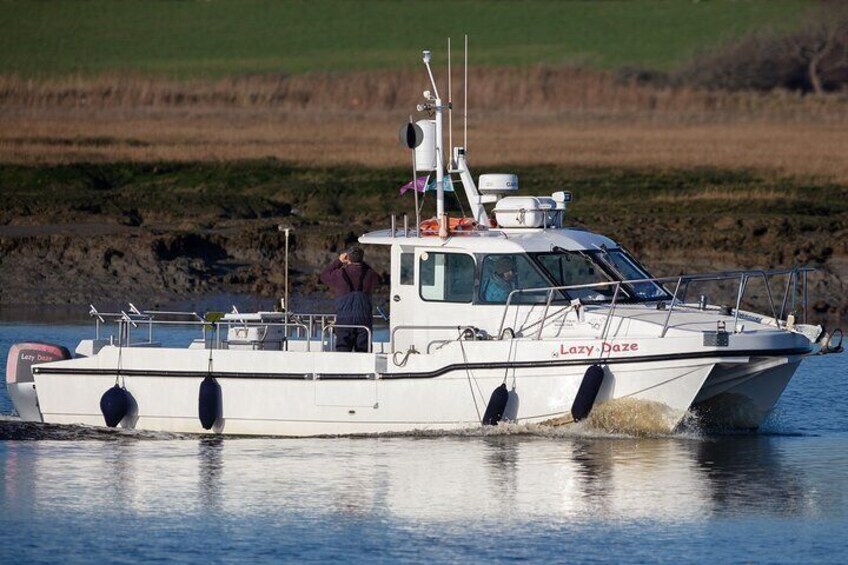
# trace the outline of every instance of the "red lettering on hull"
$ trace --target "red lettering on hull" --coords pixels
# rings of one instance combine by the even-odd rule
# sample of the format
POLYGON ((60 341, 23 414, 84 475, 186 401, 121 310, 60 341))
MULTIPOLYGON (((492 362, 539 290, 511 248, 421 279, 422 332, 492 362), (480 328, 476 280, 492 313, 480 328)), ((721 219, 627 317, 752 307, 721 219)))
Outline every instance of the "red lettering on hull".
MULTIPOLYGON (((560 344, 559 349, 559 354, 566 356, 590 356, 599 350, 597 345, 574 345, 560 344)), ((637 342, 615 343, 603 342, 600 346, 600 351, 602 354, 615 353, 630 353, 639 351, 639 345, 637 342)))

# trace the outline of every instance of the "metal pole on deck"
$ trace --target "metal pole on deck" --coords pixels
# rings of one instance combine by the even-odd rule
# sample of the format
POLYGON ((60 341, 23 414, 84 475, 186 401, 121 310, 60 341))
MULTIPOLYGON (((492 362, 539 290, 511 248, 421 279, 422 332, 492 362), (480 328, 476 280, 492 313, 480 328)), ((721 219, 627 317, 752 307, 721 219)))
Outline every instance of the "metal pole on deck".
POLYGON ((284 294, 282 308, 287 314, 290 310, 289 305, 289 245, 291 228, 280 224, 278 226, 278 230, 284 232, 285 236, 284 237, 284 266, 285 270, 284 279, 284 294))
MULTIPOLYGON (((415 147, 411 147, 412 152, 413 172, 412 178, 414 195, 415 216, 416 226, 416 235, 420 225, 419 202, 417 179, 417 160, 415 151, 415 147)), ((412 124, 412 117, 410 114, 410 124, 412 124)))

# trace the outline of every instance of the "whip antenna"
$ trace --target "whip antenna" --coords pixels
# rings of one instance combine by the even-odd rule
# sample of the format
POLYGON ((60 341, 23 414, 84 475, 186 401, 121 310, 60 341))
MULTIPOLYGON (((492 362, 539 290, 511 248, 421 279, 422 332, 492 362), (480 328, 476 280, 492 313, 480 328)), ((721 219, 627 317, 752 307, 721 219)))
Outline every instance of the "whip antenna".
POLYGON ((448 107, 449 129, 449 152, 448 154, 451 161, 450 165, 450 169, 456 168, 453 160, 453 152, 452 129, 452 83, 451 60, 451 38, 448 37, 448 107))
POLYGON ((467 154, 468 149, 467 134, 467 123, 468 101, 468 36, 467 33, 464 37, 464 51, 465 59, 464 68, 464 79, 463 83, 464 91, 464 109, 463 113, 464 123, 464 134, 463 145, 467 154))

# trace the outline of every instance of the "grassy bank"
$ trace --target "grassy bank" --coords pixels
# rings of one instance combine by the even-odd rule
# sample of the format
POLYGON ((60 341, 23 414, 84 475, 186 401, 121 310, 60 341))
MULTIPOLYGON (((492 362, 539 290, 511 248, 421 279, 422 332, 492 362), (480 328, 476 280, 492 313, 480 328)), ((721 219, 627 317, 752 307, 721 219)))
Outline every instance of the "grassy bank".
MULTIPOLYGON (((5 204, 0 214, 0 225, 50 224, 75 211, 90 215, 115 216, 132 209, 143 215, 170 221, 212 222, 230 219, 249 220, 289 215, 293 209, 302 221, 336 219, 340 221, 369 217, 385 220, 391 211, 408 206, 409 196, 399 197, 398 187, 409 180, 407 168, 329 167, 310 167, 273 159, 248 161, 74 164, 50 166, 0 165, 0 196, 5 204)), ((594 229, 599 218, 614 217, 633 224, 646 219, 675 216, 712 217, 735 215, 780 219, 790 215, 833 226, 848 217, 848 185, 718 168, 663 169, 608 167, 569 167, 549 166, 511 166, 510 170, 520 175, 523 194, 540 194, 562 189, 571 190, 576 198, 570 214, 585 219, 594 229)))
POLYGON ((788 28, 796 25, 809 4, 800 0, 683 2, 671 0, 629 1, 625 0, 552 2, 548 0, 496 1, 464 0, 460 1, 310 0, 278 2, 267 0, 217 0, 213 2, 119 2, 93 0, 77 2, 6 1, 0 11, 0 73, 42 76, 113 71, 162 73, 180 77, 213 76, 249 73, 301 73, 305 71, 411 67, 424 47, 435 49, 439 66, 445 59, 442 49, 446 37, 452 36, 458 46, 464 33, 471 37, 473 65, 522 65, 581 61, 609 69, 629 65, 664 69, 722 41, 764 27, 788 28))

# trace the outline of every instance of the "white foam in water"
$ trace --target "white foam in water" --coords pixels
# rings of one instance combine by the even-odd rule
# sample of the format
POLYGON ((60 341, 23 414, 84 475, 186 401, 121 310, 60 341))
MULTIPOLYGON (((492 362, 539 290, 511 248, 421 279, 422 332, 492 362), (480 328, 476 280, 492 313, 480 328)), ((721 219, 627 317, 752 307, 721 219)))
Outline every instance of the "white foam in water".
POLYGON ((688 411, 681 416, 678 412, 661 403, 630 398, 623 398, 606 402, 595 406, 587 420, 575 423, 571 422, 561 425, 529 424, 509 422, 502 422, 495 426, 475 426, 464 429, 448 431, 440 430, 419 430, 403 433, 380 434, 366 435, 361 437, 480 437, 503 436, 535 436, 547 438, 570 438, 581 437, 586 438, 635 437, 679 437, 691 439, 701 437, 702 432, 696 415, 688 411))
POLYGON ((679 412, 662 403, 628 397, 615 399, 600 404, 594 407, 587 420, 587 424, 591 427, 611 433, 632 436, 647 436, 654 437, 671 435, 683 415, 679 412))
POLYGON ((194 435, 135 430, 122 428, 113 428, 79 425, 68 425, 50 424, 23 421, 19 417, 10 415, 0 415, 0 440, 107 440, 130 439, 157 440, 168 440, 186 438, 198 438, 194 435))
MULTIPOLYGON (((495 426, 473 426, 457 430, 415 430, 408 432, 397 432, 370 434, 357 434, 349 437, 403 437, 422 438, 445 437, 464 437, 531 436, 551 438, 670 437, 700 437, 701 433, 696 416, 688 412, 684 414, 681 424, 675 427, 680 415, 665 404, 630 398, 624 398, 605 402, 594 407, 589 417, 582 422, 554 425, 502 422, 495 426)), ((146 440, 197 439, 198 435, 76 425, 60 425, 24 422, 19 417, 0 415, 0 439, 36 440, 41 439, 76 440, 133 439, 146 440)))

